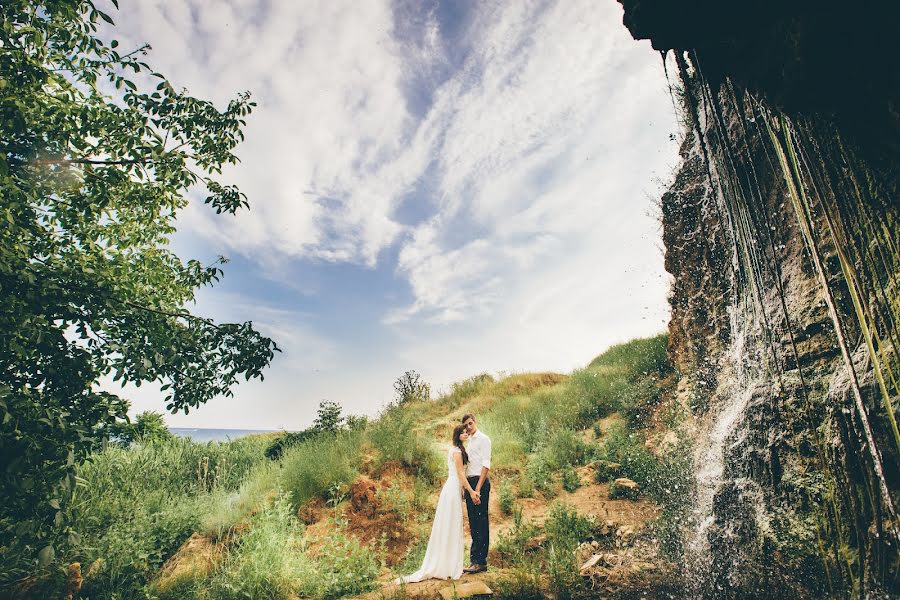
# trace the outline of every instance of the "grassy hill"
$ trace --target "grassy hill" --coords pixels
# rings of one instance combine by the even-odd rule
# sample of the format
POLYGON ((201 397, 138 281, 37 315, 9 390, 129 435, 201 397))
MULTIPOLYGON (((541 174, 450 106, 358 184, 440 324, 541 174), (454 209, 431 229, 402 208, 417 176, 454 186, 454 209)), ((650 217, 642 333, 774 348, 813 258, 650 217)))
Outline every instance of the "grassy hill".
POLYGON ((467 411, 476 414, 480 428, 493 439, 491 571, 481 576, 501 598, 588 597, 602 589, 604 597, 676 590, 681 534, 688 497, 689 447, 676 433, 680 412, 671 400, 675 376, 666 358, 666 335, 617 345, 570 375, 551 373, 516 374, 497 380, 485 373, 457 383, 440 399, 388 406, 375 421, 354 420, 352 429, 297 438, 275 461, 265 458, 274 436, 256 436, 223 443, 198 444, 181 438, 105 450, 80 467, 78 500, 72 508, 80 537, 66 546, 50 575, 26 577, 16 590, 22 597, 69 590, 84 598, 335 598, 367 593, 373 598, 427 597, 435 592, 435 582, 394 589, 384 583, 419 566, 429 534, 436 497, 446 473, 444 456, 452 428, 467 411), (581 564, 597 554, 596 564, 582 574, 581 564), (635 490, 616 481, 622 476, 638 484, 635 490))

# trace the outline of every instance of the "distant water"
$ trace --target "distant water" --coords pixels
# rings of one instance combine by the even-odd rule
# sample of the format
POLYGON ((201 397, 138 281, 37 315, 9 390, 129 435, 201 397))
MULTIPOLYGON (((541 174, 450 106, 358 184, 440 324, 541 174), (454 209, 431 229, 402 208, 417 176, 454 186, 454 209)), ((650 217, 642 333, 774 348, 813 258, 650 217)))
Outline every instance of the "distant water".
POLYGON ((268 433, 274 433, 270 430, 223 429, 201 428, 177 428, 173 427, 168 429, 175 435, 183 437, 188 437, 197 442, 218 441, 224 441, 231 440, 250 435, 268 433))

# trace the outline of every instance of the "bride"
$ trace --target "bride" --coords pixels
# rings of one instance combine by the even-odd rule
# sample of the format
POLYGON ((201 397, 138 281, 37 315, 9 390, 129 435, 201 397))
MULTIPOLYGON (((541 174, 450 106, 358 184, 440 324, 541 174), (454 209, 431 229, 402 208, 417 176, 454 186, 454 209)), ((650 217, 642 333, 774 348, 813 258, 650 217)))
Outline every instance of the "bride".
POLYGON ((393 583, 410 583, 432 578, 457 580, 462 576, 464 555, 463 509, 462 494, 464 489, 473 496, 477 496, 465 476, 464 467, 468 462, 468 456, 462 443, 469 438, 464 425, 458 425, 453 432, 453 445, 448 452, 448 477, 441 491, 437 506, 431 534, 421 568, 413 574, 396 579, 393 583))

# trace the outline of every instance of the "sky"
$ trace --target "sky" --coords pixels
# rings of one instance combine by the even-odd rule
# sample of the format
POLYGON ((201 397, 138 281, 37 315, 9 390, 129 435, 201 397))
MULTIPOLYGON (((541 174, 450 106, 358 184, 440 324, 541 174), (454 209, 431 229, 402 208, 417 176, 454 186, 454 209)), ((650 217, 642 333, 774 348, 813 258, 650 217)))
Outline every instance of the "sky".
MULTIPOLYGON (((139 0, 110 10, 121 47, 153 46, 147 61, 174 84, 222 106, 244 90, 259 104, 246 123, 246 140, 236 150, 242 162, 222 174, 248 196, 250 210, 222 216, 196 200, 181 212, 172 246, 181 257, 211 262, 220 254, 229 258, 221 284, 200 291, 193 312, 229 322, 251 321, 282 348, 262 380, 240 383, 232 398, 217 398, 189 414, 166 415, 169 426, 299 430, 311 424, 321 400, 339 401, 347 414, 376 415, 393 396, 393 380, 414 369, 440 394, 453 382, 485 371, 494 375, 547 370, 566 372, 582 367, 609 345, 666 329, 670 278, 664 271, 657 201, 677 162, 678 126, 659 54, 646 42, 633 41, 622 24, 621 6, 613 0, 508 1, 384 0, 139 0)), ((165 409, 160 392, 147 385, 126 390, 134 412, 165 409)))

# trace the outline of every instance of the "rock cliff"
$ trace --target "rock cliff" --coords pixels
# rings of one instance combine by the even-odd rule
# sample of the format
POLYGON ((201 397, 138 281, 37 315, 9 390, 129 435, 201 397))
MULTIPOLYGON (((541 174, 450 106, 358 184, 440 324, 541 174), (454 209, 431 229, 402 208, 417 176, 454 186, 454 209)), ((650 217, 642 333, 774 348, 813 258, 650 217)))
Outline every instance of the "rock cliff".
POLYGON ((637 39, 647 38, 663 53, 687 123, 680 170, 662 201, 666 267, 675 279, 671 295, 670 352, 683 377, 681 398, 696 421, 700 450, 696 457, 696 512, 688 535, 687 558, 697 595, 712 597, 877 597, 900 593, 899 537, 900 443, 896 421, 900 374, 900 254, 898 73, 885 46, 897 30, 897 5, 885 2, 868 3, 866 12, 835 3, 754 3, 738 14, 713 1, 620 0, 625 10, 624 23, 637 39))

